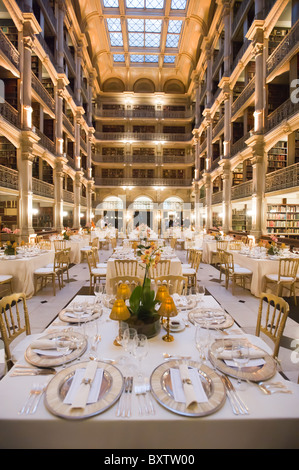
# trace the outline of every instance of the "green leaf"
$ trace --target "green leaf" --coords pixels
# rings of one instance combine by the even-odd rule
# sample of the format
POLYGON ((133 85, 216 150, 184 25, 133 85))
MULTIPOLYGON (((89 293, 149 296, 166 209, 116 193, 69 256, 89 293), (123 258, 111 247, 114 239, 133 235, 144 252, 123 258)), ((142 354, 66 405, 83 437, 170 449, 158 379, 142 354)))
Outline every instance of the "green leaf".
POLYGON ((137 286, 133 291, 130 297, 129 302, 131 310, 134 314, 138 314, 137 313, 140 303, 142 292, 142 286, 137 286))

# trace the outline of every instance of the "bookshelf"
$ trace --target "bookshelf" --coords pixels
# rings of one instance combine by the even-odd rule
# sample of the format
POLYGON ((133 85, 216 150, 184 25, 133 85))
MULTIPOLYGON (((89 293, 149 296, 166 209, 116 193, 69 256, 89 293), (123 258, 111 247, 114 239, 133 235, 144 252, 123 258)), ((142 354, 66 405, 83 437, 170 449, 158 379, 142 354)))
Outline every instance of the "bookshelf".
POLYGON ((299 235, 299 204, 273 204, 267 206, 267 230, 268 234, 281 235, 299 235))
POLYGON ((299 163, 299 133, 298 129, 295 133, 295 162, 293 163, 299 163))
POLYGON ((289 29, 284 27, 274 27, 269 37, 268 47, 268 51, 269 55, 270 56, 279 44, 284 38, 288 33, 289 29))
POLYGON ((8 168, 15 169, 16 171, 17 167, 17 150, 15 146, 4 137, 0 135, 0 165, 2 165, 8 168))
POLYGON ((242 163, 236 167, 233 171, 232 176, 232 186, 235 186, 243 182, 243 165, 242 163))
POLYGON ((287 141, 280 141, 275 144, 275 145, 268 153, 268 168, 267 173, 269 173, 278 170, 287 166, 287 141))
POLYGON ((239 210, 237 209, 233 209, 232 212, 232 230, 234 231, 243 232, 247 232, 251 230, 252 221, 251 217, 247 215, 247 210, 246 205, 244 208, 239 210))

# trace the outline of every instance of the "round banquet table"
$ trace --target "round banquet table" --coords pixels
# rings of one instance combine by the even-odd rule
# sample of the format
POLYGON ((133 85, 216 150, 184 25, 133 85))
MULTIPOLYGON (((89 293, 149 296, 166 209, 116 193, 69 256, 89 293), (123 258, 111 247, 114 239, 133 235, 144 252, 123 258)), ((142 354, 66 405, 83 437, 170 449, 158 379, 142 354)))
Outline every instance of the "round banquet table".
POLYGON ((34 271, 39 268, 46 266, 46 265, 54 262, 54 253, 53 249, 48 251, 31 257, 10 260, 4 259, 0 259, 0 274, 8 274, 13 276, 13 288, 14 292, 22 292, 26 294, 27 298, 31 298, 34 293, 34 271))
MULTIPOLYGON (((293 394, 277 394, 270 396, 264 395, 256 384, 249 384, 244 392, 240 392, 249 409, 249 415, 234 415, 228 399, 221 408, 211 415, 199 417, 184 417, 168 410, 153 398, 155 414, 140 416, 138 412, 138 398, 133 391, 131 403, 132 415, 129 419, 116 417, 117 404, 102 413, 87 419, 75 420, 57 417, 46 408, 42 399, 34 415, 19 415, 18 412, 25 402, 33 383, 45 384, 53 376, 28 376, 10 377, 10 372, 0 382, 0 447, 6 449, 12 448, 43 449, 48 448, 113 449, 150 449, 190 449, 299 448, 298 432, 299 428, 299 387, 296 383, 285 382, 293 394)), ((163 328, 158 336, 149 340, 149 352, 142 364, 143 371, 149 378, 155 367, 164 362, 163 353, 190 355, 195 361, 198 357, 194 339, 195 328, 192 324, 181 332, 173 333, 174 341, 170 343, 163 342, 162 337, 165 332, 163 328)), ((118 323, 109 319, 109 309, 105 309, 100 322, 101 341, 98 347, 98 358, 109 358, 117 360, 127 352, 113 343, 118 331, 118 323)), ((18 363, 25 363, 24 350, 36 336, 27 338, 19 348, 18 363)), ((231 338, 245 334, 234 324, 227 332, 231 338)), ((58 318, 49 326, 49 330, 66 328, 66 324, 58 318)), ((255 344, 269 351, 269 347, 260 339, 249 335, 245 335, 255 344)), ((215 307, 219 306, 211 296, 205 296, 204 306, 215 307)), ((127 362, 121 366, 117 361, 116 365, 125 377, 127 374, 127 362)), ((187 317, 186 312, 180 312, 177 318, 182 320, 187 317)), ((284 381, 283 377, 276 373, 272 380, 284 381)))

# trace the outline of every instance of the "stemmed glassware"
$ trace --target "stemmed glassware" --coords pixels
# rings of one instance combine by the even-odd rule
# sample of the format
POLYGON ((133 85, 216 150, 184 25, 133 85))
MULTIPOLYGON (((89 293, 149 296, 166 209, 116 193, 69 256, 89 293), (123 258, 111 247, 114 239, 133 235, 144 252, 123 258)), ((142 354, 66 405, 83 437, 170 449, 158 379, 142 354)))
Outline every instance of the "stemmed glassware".
POLYGON ((237 343, 233 345, 232 350, 232 357, 235 364, 238 368, 238 379, 236 387, 240 390, 244 390, 245 389, 245 385, 243 381, 241 379, 241 369, 248 364, 249 360, 249 347, 244 343, 237 343))
POLYGON ((142 359, 144 359, 147 355, 149 350, 149 346, 147 338, 144 334, 136 334, 133 339, 133 353, 134 357, 138 360, 139 364, 138 377, 139 379, 143 379, 143 374, 141 364, 142 359))
POLYGON ((205 362, 206 362, 207 358, 207 348, 209 344, 209 331, 198 324, 196 327, 195 334, 195 344, 197 349, 199 353, 199 359, 200 363, 205 362))
POLYGON ((205 286, 201 284, 197 284, 196 291, 196 297, 198 302, 203 302, 205 293, 205 286))
POLYGON ((96 304, 101 304, 102 300, 102 297, 104 293, 104 285, 97 282, 96 283, 94 286, 94 293, 96 297, 96 304))
POLYGON ((69 351, 71 349, 70 346, 71 345, 69 340, 65 338, 58 338, 56 341, 56 348, 57 352, 61 352, 63 355, 63 369, 65 369, 66 365, 66 355, 69 351))

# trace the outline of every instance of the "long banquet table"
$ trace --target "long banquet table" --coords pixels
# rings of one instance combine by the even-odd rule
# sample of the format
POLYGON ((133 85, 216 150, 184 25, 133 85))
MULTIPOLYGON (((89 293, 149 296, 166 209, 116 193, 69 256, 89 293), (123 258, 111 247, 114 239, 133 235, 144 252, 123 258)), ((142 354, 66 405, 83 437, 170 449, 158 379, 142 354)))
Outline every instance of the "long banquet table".
MULTIPOLYGON (((169 411, 154 400, 155 415, 139 416, 138 411, 138 402, 136 394, 132 393, 132 415, 128 418, 116 417, 116 404, 102 413, 87 419, 76 420, 61 418, 49 412, 42 400, 34 415, 19 415, 18 411, 24 404, 33 383, 45 384, 53 376, 29 376, 11 377, 12 369, 0 382, 0 447, 6 449, 27 448, 25 449, 49 448, 88 449, 92 448, 105 449, 135 449, 150 449, 255 448, 298 448, 299 414, 299 389, 297 384, 286 381, 288 388, 294 393, 290 394, 277 393, 269 396, 263 394, 256 384, 248 384, 245 391, 239 392, 249 409, 249 415, 234 415, 228 399, 219 410, 209 416, 195 417, 185 417, 169 411)), ((189 325, 181 332, 173 333, 175 340, 169 344, 162 340, 163 328, 158 336, 149 340, 149 354, 142 364, 144 373, 149 377, 154 369, 163 362, 163 352, 174 354, 189 355, 197 361, 198 355, 194 341, 195 325, 189 325)), ((111 358, 116 360, 126 352, 120 347, 114 346, 113 341, 117 333, 117 323, 109 319, 109 309, 105 308, 100 321, 100 330, 102 339, 98 346, 98 359, 111 358)), ((24 352, 33 337, 27 337, 17 348, 19 363, 25 363, 24 352)), ((60 330, 70 326, 57 318, 46 331, 60 330)), ((269 347, 261 339, 247 335, 252 342, 269 351, 269 347)), ((212 307, 218 305, 211 296, 206 296, 202 305, 212 307)), ((236 324, 227 330, 232 338, 242 332, 236 324)), ((128 366, 116 363, 116 367, 126 376, 128 366)), ((186 321, 186 312, 181 311, 177 317, 186 321)), ((284 380, 277 372, 273 379, 284 380)))
POLYGON ((5 274, 13 276, 13 288, 14 292, 24 292, 29 299, 34 293, 34 271, 39 268, 47 265, 54 262, 54 251, 50 250, 33 256, 13 259, 0 258, 0 274, 5 274))

